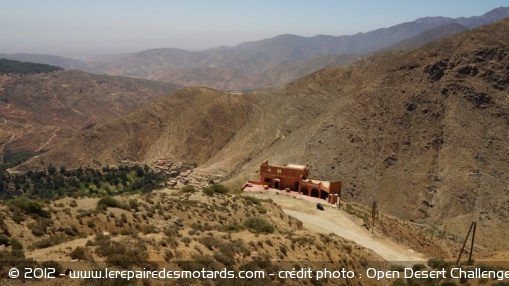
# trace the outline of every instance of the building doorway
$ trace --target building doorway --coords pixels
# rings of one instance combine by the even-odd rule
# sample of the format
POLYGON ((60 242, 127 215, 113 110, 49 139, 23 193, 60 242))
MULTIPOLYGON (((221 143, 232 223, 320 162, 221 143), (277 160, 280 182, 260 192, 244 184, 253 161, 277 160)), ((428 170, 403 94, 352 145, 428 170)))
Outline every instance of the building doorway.
POLYGON ((319 191, 316 189, 312 189, 311 192, 311 197, 315 197, 318 198, 319 196, 319 191))
POLYGON ((274 182, 274 188, 279 190, 280 188, 280 181, 279 179, 275 179, 274 182))

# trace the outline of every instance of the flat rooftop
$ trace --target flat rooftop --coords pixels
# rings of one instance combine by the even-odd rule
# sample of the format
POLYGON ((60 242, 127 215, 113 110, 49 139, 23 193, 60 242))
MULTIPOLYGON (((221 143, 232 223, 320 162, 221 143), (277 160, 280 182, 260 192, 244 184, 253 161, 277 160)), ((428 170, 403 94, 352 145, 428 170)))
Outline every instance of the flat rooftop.
POLYGON ((288 164, 287 167, 297 169, 306 169, 307 166, 303 165, 292 164, 288 164))
POLYGON ((321 183, 324 187, 329 188, 330 186, 330 182, 325 180, 317 179, 308 179, 303 181, 308 182, 310 182, 317 185, 321 183))

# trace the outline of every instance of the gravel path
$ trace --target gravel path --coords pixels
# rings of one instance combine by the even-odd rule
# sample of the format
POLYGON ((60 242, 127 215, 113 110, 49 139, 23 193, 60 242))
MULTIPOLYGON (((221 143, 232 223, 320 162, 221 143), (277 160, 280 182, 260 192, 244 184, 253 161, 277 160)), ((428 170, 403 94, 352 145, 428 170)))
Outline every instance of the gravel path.
POLYGON ((388 261, 406 266, 411 266, 417 263, 425 263, 428 259, 423 255, 405 246, 400 245, 378 234, 373 234, 361 225, 349 214, 337 208, 325 204, 325 211, 320 211, 316 209, 316 205, 317 199, 293 193, 280 192, 274 191, 263 191, 255 190, 246 195, 262 198, 270 198, 282 207, 284 212, 302 221, 304 227, 312 231, 322 233, 334 233, 340 236, 353 241, 358 244, 370 249, 388 261))

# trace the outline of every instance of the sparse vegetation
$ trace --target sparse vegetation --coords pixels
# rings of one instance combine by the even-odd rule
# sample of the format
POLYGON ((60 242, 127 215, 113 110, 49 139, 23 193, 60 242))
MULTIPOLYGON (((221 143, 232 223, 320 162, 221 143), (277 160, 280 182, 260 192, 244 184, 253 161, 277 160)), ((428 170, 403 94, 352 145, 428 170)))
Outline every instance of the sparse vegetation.
POLYGON ((109 265, 113 265, 128 269, 132 266, 144 267, 148 269, 154 268, 153 264, 147 261, 148 255, 146 248, 145 243, 138 239, 134 242, 130 244, 120 243, 116 241, 112 241, 109 236, 101 235, 97 235, 94 243, 97 247, 95 252, 102 257, 106 257, 106 261, 109 265))
MULTIPOLYGON (((210 269, 227 267, 229 269, 272 269, 276 265, 258 261, 298 259, 319 259, 325 261, 341 260, 348 261, 363 252, 354 244, 331 234, 311 234, 302 230, 295 220, 289 220, 277 205, 262 199, 232 195, 214 197, 214 207, 205 206, 201 200, 205 197, 202 193, 188 193, 175 190, 171 192, 156 192, 148 194, 117 197, 113 196, 103 196, 97 199, 66 199, 48 204, 58 207, 56 215, 60 214, 71 203, 77 206, 70 209, 72 223, 61 226, 56 222, 48 223, 49 219, 38 217, 36 221, 20 210, 30 207, 12 208, 28 220, 23 225, 30 228, 27 232, 40 236, 28 249, 45 248, 65 242, 78 236, 95 234, 95 239, 89 241, 83 246, 62 249, 71 259, 95 265, 102 265, 114 268, 135 269, 155 269, 156 265, 148 260, 154 256, 178 269, 200 269, 206 265, 210 269), (278 218, 278 232, 269 218, 278 218), (259 216, 262 207, 265 216, 259 216), (155 233, 153 237, 144 234, 155 233), (252 259, 256 260, 251 263, 245 262, 252 259), (248 234, 245 230, 252 231, 252 235, 248 234)), ((14 248, 13 239, 6 235, 0 238, 0 243, 14 248)), ((33 200, 40 204, 42 211, 47 209, 46 202, 33 200)), ((440 259, 430 259, 429 264, 437 265, 440 259)), ((15 201, 14 205, 31 205, 15 201)), ((191 281, 179 280, 183 285, 191 281)), ((408 283, 417 283, 422 281, 413 280, 408 283)), ((393 285, 408 285, 405 279, 402 284, 393 285)), ((398 270, 396 266, 390 270, 398 270)))
POLYGON ((66 237, 62 236, 51 236, 47 238, 44 238, 36 242, 29 246, 28 247, 29 250, 39 249, 43 248, 47 248, 52 246, 57 245, 67 240, 66 237))

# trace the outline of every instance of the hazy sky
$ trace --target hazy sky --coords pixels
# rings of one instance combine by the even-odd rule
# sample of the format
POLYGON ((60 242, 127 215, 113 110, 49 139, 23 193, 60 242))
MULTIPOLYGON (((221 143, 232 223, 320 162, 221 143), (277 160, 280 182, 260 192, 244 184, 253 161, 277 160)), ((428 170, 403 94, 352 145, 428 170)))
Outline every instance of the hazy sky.
POLYGON ((425 1, 381 0, 259 0, 255 1, 231 0, 184 0, 180 1, 148 0, 141 1, 117 0, 0 0, 0 53, 28 52, 33 53, 72 54, 130 52, 151 48, 170 47, 189 49, 202 49, 223 45, 232 46, 243 42, 263 39, 286 33, 304 36, 312 36, 317 34, 340 35, 355 34, 414 20, 421 17, 430 16, 465 17, 481 15, 497 7, 509 5, 509 1, 493 0, 430 0, 425 1))

